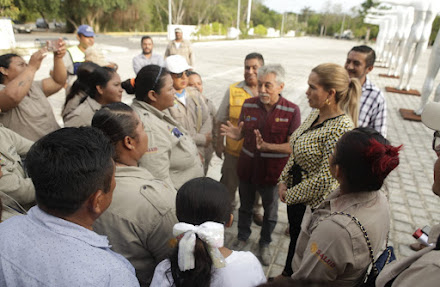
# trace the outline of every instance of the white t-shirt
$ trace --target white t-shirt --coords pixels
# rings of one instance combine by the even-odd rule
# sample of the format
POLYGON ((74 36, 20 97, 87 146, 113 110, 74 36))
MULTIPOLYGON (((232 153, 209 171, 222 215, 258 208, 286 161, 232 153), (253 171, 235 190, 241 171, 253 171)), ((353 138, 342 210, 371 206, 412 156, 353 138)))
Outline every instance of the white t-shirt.
MULTIPOLYGON (((233 251, 225 260, 227 265, 223 268, 215 269, 211 281, 210 287, 228 287, 232 286, 249 287, 257 286, 267 281, 261 265, 257 258, 250 251, 233 251)), ((170 267, 170 263, 169 259, 166 259, 157 265, 150 287, 169 287, 173 285, 173 279, 171 273, 167 273, 170 267)))

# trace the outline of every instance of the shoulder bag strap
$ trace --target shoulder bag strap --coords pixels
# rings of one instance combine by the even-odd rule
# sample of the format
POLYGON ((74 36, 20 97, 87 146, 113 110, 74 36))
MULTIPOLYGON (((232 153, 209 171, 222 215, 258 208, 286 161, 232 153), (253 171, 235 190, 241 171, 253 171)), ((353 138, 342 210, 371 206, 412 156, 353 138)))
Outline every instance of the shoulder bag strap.
MULTIPOLYGON (((358 219, 355 217, 347 213, 343 212, 334 212, 319 220, 321 221, 331 216, 336 215, 343 215, 347 216, 353 220, 358 226, 362 232, 366 241, 367 245, 369 250, 372 267, 376 273, 378 271, 376 265, 375 266, 374 253, 372 247, 371 242, 365 229, 358 219)), ((388 237, 387 236, 387 241, 388 241, 388 237)), ((388 242, 387 243, 388 246, 388 242)))

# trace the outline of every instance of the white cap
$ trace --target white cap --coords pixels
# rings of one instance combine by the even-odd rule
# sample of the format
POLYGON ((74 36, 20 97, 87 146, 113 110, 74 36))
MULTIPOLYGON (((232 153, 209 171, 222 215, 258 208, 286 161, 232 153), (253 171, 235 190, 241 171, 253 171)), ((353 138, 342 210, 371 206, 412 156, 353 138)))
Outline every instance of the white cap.
POLYGON ((426 105, 421 115, 422 122, 429 128, 438 131, 440 131, 440 103, 436 102, 431 102, 427 104, 426 105))
POLYGON ((174 55, 167 57, 165 61, 166 67, 170 73, 178 74, 181 73, 189 69, 192 69, 192 67, 188 65, 187 60, 186 62, 185 58, 180 55, 174 55))

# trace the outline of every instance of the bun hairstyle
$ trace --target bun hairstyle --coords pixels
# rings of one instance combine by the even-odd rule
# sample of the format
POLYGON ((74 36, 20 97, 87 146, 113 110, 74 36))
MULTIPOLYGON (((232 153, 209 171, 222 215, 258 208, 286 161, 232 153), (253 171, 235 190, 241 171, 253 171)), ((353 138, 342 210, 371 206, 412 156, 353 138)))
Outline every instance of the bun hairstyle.
MULTIPOLYGON (((199 225, 209 221, 225 224, 229 221, 231 212, 231 205, 227 193, 226 187, 222 184, 208 177, 202 177, 193 179, 185 183, 178 191, 176 198, 176 214, 179 222, 188 223, 194 225, 199 225)), ((166 273, 171 273, 176 287, 201 287, 210 286, 211 278, 213 273, 212 260, 208 252, 207 245, 196 234, 196 242, 194 250, 195 264, 195 268, 184 272, 180 271, 178 264, 178 246, 174 251, 170 259, 171 267, 166 273)))
POLYGON ((340 185, 344 184, 349 190, 354 192, 359 191, 376 191, 381 188, 385 179, 391 171, 395 169, 399 164, 399 152, 403 146, 394 147, 378 132, 371 128, 357 128, 343 135, 336 144, 336 148, 331 165, 337 164, 342 171, 344 182, 340 185))
POLYGON ((349 77, 348 72, 342 66, 331 63, 324 63, 313 68, 312 71, 318 75, 319 79, 319 84, 327 91, 334 88, 336 92, 335 96, 335 100, 337 104, 344 113, 350 116, 356 128, 359 114, 359 102, 361 94, 361 85, 358 79, 349 77))
POLYGON ((124 140, 126 136, 133 138, 137 138, 136 128, 139 123, 135 116, 132 108, 124 103, 120 102, 116 102, 104 106, 94 114, 92 121, 91 126, 99 129, 107 136, 108 136, 111 142, 115 146, 120 141, 124 140))

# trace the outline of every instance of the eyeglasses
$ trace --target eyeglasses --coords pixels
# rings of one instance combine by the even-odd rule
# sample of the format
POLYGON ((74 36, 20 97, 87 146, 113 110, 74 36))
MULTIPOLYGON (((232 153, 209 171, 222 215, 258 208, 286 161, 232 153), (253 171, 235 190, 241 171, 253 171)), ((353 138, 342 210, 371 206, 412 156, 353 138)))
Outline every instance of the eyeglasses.
POLYGON ((160 69, 153 85, 151 89, 151 90, 155 91, 154 90, 158 82, 163 69, 162 65, 161 67, 160 65, 160 69))
POLYGON ((187 77, 188 77, 190 73, 190 71, 188 70, 185 71, 180 73, 170 73, 174 75, 175 75, 176 78, 181 78, 183 76, 184 72, 187 77))
POLYGON ((435 131, 432 145, 433 150, 437 152, 440 152, 440 131, 435 131))

